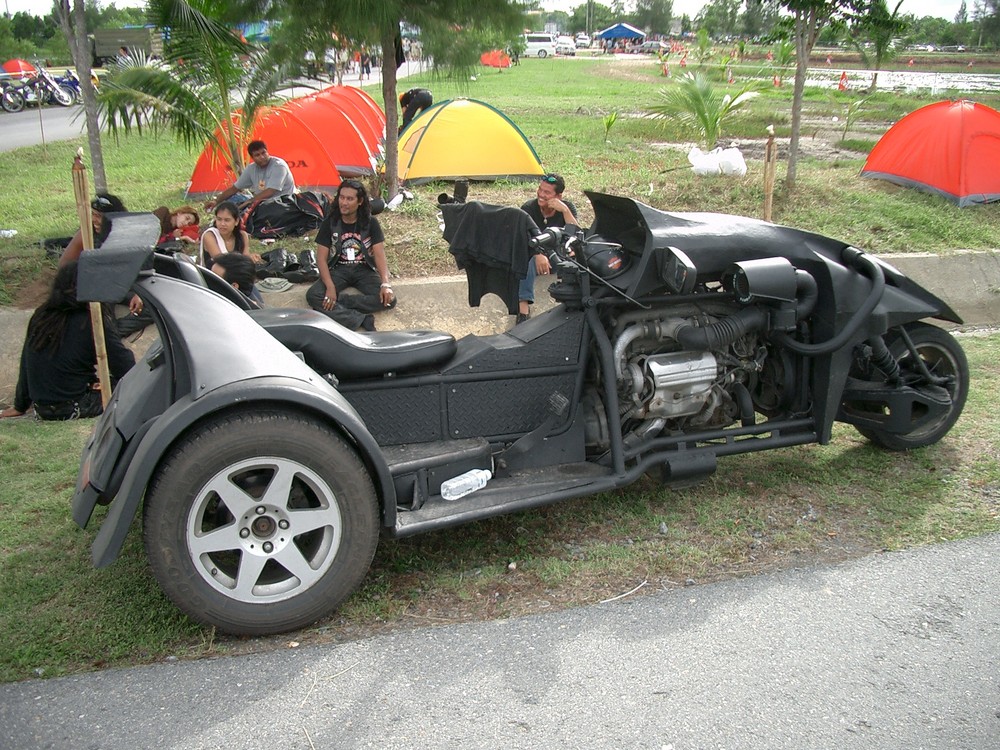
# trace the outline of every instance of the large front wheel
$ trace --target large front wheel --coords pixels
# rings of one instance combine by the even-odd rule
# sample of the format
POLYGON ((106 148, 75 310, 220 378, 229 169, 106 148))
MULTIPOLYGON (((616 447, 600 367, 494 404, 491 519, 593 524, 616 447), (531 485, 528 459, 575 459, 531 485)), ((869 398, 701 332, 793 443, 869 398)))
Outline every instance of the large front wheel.
POLYGON ((969 368, 964 351, 952 335, 933 325, 918 322, 905 327, 917 355, 915 359, 902 335, 896 330, 885 339, 892 356, 898 363, 903 384, 916 388, 927 387, 929 374, 950 397, 950 404, 936 419, 925 420, 925 410, 915 409, 913 415, 915 426, 910 432, 897 433, 871 428, 857 428, 860 433, 873 442, 887 449, 901 451, 931 445, 939 441, 952 427, 962 412, 968 393, 970 378, 969 368))
POLYGON ((379 518, 374 488, 363 463, 349 444, 334 431, 314 419, 294 413, 267 412, 230 414, 195 428, 164 460, 149 489, 144 510, 144 542, 155 577, 176 605, 194 619, 231 634, 266 635, 301 628, 330 613, 360 585, 370 565, 378 542, 379 518))
POLYGON ((52 92, 52 97, 55 102, 62 106, 69 106, 75 103, 75 95, 72 89, 64 85, 57 85, 52 92))

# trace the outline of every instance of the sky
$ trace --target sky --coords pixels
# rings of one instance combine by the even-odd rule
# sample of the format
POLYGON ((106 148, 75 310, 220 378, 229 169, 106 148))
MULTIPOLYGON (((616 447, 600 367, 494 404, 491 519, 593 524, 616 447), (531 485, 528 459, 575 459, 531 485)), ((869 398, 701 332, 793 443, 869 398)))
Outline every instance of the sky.
MULTIPOLYGON (((961 4, 961 0, 903 0, 900 13, 912 13, 918 17, 933 16, 953 20, 961 4)), ((42 7, 48 7, 44 0, 0 0, 4 5, 4 12, 8 12, 12 15, 21 11, 26 11, 38 16, 42 7)), ((675 16, 687 14, 693 18, 705 3, 705 0, 673 0, 673 12, 675 16)), ((584 0, 542 0, 542 7, 548 10, 559 10, 568 11, 582 4, 584 0)), ((114 0, 108 3, 120 8, 141 6, 145 4, 143 0, 114 0)), ((889 0, 890 9, 896 6, 894 0, 889 0)), ((972 8, 972 0, 967 0, 967 7, 972 8)), ((603 4, 610 5, 610 1, 606 0, 603 4)))

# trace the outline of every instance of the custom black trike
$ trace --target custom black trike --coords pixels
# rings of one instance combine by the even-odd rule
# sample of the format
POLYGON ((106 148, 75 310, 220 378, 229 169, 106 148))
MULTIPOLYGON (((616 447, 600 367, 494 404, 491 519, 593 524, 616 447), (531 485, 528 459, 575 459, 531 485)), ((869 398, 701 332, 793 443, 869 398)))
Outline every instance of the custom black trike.
MULTIPOLYGON (((268 634, 299 628, 332 612, 364 580, 380 536, 402 537, 626 486, 645 474, 676 487, 710 475, 721 456, 829 441, 835 420, 852 424, 874 444, 896 451, 940 441, 960 415, 970 385, 967 361, 955 338, 926 319, 962 322, 949 306, 890 266, 843 242, 761 221, 717 214, 663 212, 626 198, 589 193, 596 220, 584 238, 554 231, 524 236, 518 209, 494 210, 475 203, 447 209, 446 218, 461 225, 471 280, 478 260, 470 238, 511 234, 512 270, 535 248, 550 254, 557 276, 549 291, 558 305, 503 334, 460 338, 434 331, 354 333, 309 309, 248 310, 243 297, 212 274, 150 249, 148 217, 121 216, 103 249, 83 254, 79 298, 115 302, 132 289, 153 309, 160 339, 119 385, 85 448, 73 503, 74 520, 84 527, 99 503, 109 505, 92 548, 96 566, 111 564, 141 510, 145 548, 157 580, 177 606, 197 620, 235 634, 268 634), (475 470, 490 471, 485 486, 452 500, 442 498, 442 485, 475 470)), ((491 266, 477 280, 504 271, 491 266)))

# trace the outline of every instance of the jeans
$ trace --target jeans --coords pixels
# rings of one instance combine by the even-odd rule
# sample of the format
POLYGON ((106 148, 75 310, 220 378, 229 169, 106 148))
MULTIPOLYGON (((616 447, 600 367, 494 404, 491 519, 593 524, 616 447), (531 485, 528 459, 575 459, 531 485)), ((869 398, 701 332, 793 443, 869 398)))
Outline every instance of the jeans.
POLYGON ((526 301, 529 303, 534 303, 534 287, 537 274, 534 255, 528 259, 527 273, 525 278, 521 280, 519 284, 518 297, 519 301, 526 301))
POLYGON ((358 330, 367 314, 383 311, 395 307, 396 298, 387 306, 381 302, 381 280, 377 272, 365 263, 350 265, 338 263, 330 268, 330 275, 337 292, 337 301, 331 310, 323 310, 323 300, 326 295, 326 289, 322 279, 317 280, 307 291, 306 300, 310 307, 325 314, 333 320, 352 330, 358 330), (361 294, 344 294, 343 290, 354 287, 361 294))

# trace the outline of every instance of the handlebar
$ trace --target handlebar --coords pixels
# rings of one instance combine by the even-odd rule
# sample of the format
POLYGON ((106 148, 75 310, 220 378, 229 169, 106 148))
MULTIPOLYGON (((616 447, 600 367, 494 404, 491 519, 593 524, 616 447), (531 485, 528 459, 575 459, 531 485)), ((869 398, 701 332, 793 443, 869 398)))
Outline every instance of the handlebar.
POLYGON ((577 268, 577 264, 572 259, 576 254, 576 250, 581 243, 575 232, 567 232, 563 227, 550 227, 540 232, 528 241, 530 248, 544 252, 554 267, 577 268))

